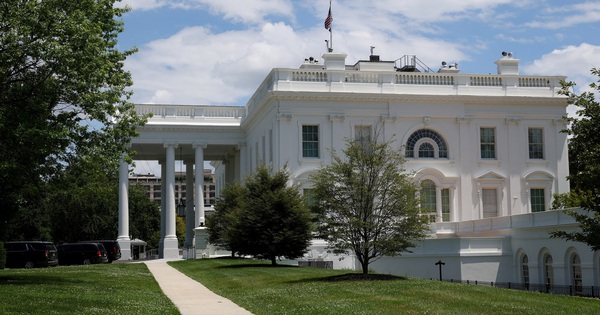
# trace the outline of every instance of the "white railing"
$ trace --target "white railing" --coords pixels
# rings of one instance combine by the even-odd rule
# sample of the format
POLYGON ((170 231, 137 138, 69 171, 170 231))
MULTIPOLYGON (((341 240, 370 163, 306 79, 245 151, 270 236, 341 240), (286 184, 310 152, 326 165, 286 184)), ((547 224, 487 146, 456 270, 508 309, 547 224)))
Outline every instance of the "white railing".
POLYGON ((137 113, 143 115, 152 114, 154 118, 178 118, 176 117, 195 119, 220 119, 224 118, 237 119, 243 119, 246 115, 245 108, 240 106, 196 106, 176 105, 154 104, 136 104, 135 107, 137 113))

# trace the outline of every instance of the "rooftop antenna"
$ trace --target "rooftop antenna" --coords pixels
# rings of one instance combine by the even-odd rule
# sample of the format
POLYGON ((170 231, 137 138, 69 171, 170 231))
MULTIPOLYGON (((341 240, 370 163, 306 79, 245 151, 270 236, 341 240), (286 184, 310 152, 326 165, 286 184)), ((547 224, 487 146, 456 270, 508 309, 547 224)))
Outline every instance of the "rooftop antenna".
POLYGON ((330 4, 328 14, 325 20, 324 25, 325 29, 328 29, 330 33, 330 37, 329 41, 326 40, 328 52, 333 52, 332 43, 333 43, 332 38, 332 26, 333 18, 331 10, 331 3, 332 1, 330 0, 330 4))
POLYGON ((370 46, 370 55, 373 55, 375 46, 370 46))

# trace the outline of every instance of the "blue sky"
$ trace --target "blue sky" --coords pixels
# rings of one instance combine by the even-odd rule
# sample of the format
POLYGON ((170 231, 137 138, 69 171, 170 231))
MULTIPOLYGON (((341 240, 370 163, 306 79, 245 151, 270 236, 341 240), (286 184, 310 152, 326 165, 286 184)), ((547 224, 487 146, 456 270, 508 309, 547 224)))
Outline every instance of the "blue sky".
MULTIPOLYGON (((140 51, 126 61, 126 67, 132 74, 134 82, 132 101, 136 103, 195 105, 244 105, 272 68, 298 68, 307 56, 319 58, 326 52, 325 40, 330 37, 323 25, 329 6, 329 0, 123 0, 120 5, 129 5, 133 10, 124 15, 125 31, 120 35, 119 46, 122 50, 137 47, 140 51)), ((560 0, 361 0, 349 1, 332 0, 334 51, 348 53, 347 65, 368 57, 371 46, 375 46, 374 52, 384 60, 394 60, 406 55, 415 55, 433 69, 438 69, 442 61, 459 64, 462 73, 496 73, 495 61, 500 58, 502 51, 513 52, 515 58, 520 59, 520 75, 563 75, 578 84, 577 92, 583 91, 595 78, 590 75, 591 67, 600 67, 600 1, 560 0)), ((155 163, 140 162, 135 171, 161 173, 155 163)))
MULTIPOLYGON (((136 46, 140 51, 126 61, 126 68, 132 72, 134 81, 132 102, 139 103, 243 105, 272 68, 298 67, 307 56, 320 58, 326 49, 324 40, 330 37, 323 25, 329 5, 329 0, 126 0, 120 3, 129 5, 133 10, 124 16, 125 30, 120 36, 119 47, 124 50, 136 46)), ((462 73, 496 73, 495 63, 503 51, 513 52, 520 61, 520 75, 564 75, 584 88, 593 80, 589 73, 590 68, 600 66, 600 1, 512 0, 413 0, 345 1, 333 0, 333 51, 348 53, 348 65, 368 57, 372 45, 383 60, 394 60, 406 55, 416 55, 432 69, 438 69, 441 62, 458 63, 462 73)))

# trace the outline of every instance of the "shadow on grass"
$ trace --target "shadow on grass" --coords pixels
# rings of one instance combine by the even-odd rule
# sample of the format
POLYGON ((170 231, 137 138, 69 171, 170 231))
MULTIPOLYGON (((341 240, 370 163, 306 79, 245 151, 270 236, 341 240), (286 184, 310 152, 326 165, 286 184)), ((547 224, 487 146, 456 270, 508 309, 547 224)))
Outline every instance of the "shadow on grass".
POLYGON ((39 285, 50 284, 54 285, 64 283, 82 283, 86 281, 74 279, 62 276, 47 276, 49 275, 41 276, 39 274, 33 275, 24 275, 0 275, 0 286, 8 285, 15 286, 39 285))
POLYGON ((371 281, 394 281, 405 280, 409 279, 405 277, 386 274, 372 274, 350 273, 338 275, 325 277, 313 278, 302 279, 297 281, 292 281, 292 283, 320 282, 349 282, 362 281, 366 282, 371 281))
POLYGON ((269 262, 263 263, 246 263, 255 259, 242 258, 236 257, 220 257, 218 258, 212 258, 216 260, 233 261, 237 261, 245 263, 214 267, 217 269, 231 269, 252 268, 298 268, 298 266, 281 264, 273 265, 269 262))

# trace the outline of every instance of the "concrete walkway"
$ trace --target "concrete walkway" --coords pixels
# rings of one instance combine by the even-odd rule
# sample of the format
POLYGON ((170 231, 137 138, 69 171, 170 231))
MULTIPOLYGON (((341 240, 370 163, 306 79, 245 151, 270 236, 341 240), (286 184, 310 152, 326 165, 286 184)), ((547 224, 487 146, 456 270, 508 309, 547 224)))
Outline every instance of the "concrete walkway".
POLYGON ((161 259, 157 260, 147 261, 145 263, 152 274, 165 294, 176 306, 182 315, 209 314, 207 315, 218 314, 229 314, 233 315, 242 314, 253 314, 227 299, 220 296, 214 293, 198 282, 190 278, 167 264, 167 260, 161 259))

